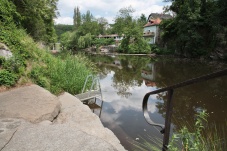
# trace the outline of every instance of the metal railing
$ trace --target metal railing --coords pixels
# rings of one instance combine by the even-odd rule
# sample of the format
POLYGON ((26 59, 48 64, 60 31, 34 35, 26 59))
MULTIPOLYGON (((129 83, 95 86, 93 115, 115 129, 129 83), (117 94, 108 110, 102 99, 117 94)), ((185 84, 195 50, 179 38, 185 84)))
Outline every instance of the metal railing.
POLYGON ((161 128, 160 133, 164 134, 163 140, 163 144, 162 151, 164 151, 168 150, 168 146, 170 133, 171 123, 171 118, 173 110, 173 103, 172 98, 174 91, 174 89, 187 86, 192 84, 202 82, 211 79, 227 75, 227 69, 226 69, 206 75, 192 79, 186 81, 170 86, 160 89, 150 92, 145 95, 143 100, 143 104, 142 104, 144 116, 146 120, 150 125, 159 127, 161 128), (165 121, 165 125, 159 124, 156 123, 152 121, 149 115, 147 108, 149 96, 152 95, 157 94, 162 92, 168 92, 167 96, 166 114, 165 121))

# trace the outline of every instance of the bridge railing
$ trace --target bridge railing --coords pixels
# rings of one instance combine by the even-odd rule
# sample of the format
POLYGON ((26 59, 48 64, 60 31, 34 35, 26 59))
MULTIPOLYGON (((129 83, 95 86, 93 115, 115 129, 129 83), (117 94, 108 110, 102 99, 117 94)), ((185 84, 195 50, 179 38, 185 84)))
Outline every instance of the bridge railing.
POLYGON ((171 124, 171 120, 173 109, 173 102, 172 97, 175 89, 187 86, 193 84, 209 80, 215 78, 225 76, 227 75, 227 69, 225 69, 223 70, 209 74, 192 79, 186 81, 170 86, 160 89, 150 92, 145 95, 143 100, 143 104, 142 104, 144 116, 146 120, 150 125, 159 127, 160 129, 161 127, 160 133, 164 134, 163 140, 163 144, 162 151, 164 151, 168 150, 168 146, 170 133, 171 124), (149 115, 147 107, 148 105, 148 100, 150 95, 159 94, 157 93, 167 92, 167 101, 166 110, 165 125, 153 122, 149 115))

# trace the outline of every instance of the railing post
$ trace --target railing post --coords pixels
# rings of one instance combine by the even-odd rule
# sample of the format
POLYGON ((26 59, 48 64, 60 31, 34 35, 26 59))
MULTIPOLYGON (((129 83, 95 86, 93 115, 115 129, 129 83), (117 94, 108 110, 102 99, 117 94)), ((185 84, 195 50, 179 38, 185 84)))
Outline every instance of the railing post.
POLYGON ((164 133, 163 142, 163 146, 162 151, 166 151, 168 150, 168 146, 170 133, 171 124, 171 120, 173 108, 173 103, 172 99, 173 93, 173 89, 172 89, 168 90, 168 91, 166 111, 165 126, 164 133))

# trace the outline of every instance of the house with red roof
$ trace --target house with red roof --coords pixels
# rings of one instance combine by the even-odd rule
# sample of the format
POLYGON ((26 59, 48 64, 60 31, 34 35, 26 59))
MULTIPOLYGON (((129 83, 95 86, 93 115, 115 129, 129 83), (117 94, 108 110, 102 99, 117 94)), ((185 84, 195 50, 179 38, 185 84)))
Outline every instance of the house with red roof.
POLYGON ((142 27, 144 27, 143 32, 143 37, 147 40, 149 44, 154 44, 158 42, 160 35, 159 25, 163 19, 167 19, 172 18, 172 16, 168 14, 163 14, 151 13, 148 18, 148 22, 142 27))

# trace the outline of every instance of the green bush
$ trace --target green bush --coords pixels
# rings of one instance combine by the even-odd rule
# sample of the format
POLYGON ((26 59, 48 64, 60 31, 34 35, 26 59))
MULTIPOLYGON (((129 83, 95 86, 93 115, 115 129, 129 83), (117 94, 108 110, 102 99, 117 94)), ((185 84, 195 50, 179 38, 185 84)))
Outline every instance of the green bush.
POLYGON ((96 38, 92 41, 92 45, 96 45, 96 47, 104 46, 109 45, 115 44, 115 40, 112 38, 104 39, 106 38, 102 38, 98 39, 100 38, 96 38))
POLYGON ((83 87, 83 85, 87 76, 87 75, 92 74, 95 69, 94 65, 85 57, 82 55, 73 56, 69 54, 64 56, 57 57, 53 57, 53 56, 47 53, 45 54, 47 55, 42 56, 42 61, 45 65, 41 64, 37 64, 34 66, 29 74, 29 76, 34 82, 35 83, 49 90, 54 94, 58 94, 63 91, 70 92, 68 93, 75 94, 80 93, 83 87))
POLYGON ((0 85, 8 86, 12 86, 16 84, 17 80, 18 79, 16 74, 10 72, 4 69, 2 70, 0 70, 0 85))
MULTIPOLYGON (((48 77, 50 77, 51 81, 51 85, 54 85, 59 87, 59 88, 72 94, 76 94, 81 92, 83 85, 87 76, 88 75, 92 73, 92 64, 89 60, 82 56, 81 55, 75 56, 68 55, 64 60, 57 58, 53 60, 52 60, 51 64, 48 65, 48 77)), ((52 90, 55 90, 56 88, 57 87, 52 87, 52 90)), ((52 93, 56 93, 58 92, 54 92, 52 93)))
POLYGON ((2 66, 5 61, 5 58, 1 56, 0 57, 0 66, 2 66))
POLYGON ((171 50, 163 48, 161 48, 154 44, 152 44, 151 47, 151 53, 154 53, 159 55, 168 54, 172 54, 175 53, 171 51, 171 50))
POLYGON ((13 72, 20 75, 23 74, 25 65, 25 62, 21 59, 16 57, 12 57, 8 59, 3 63, 3 68, 11 72, 13 72))

